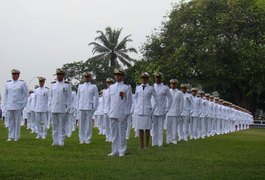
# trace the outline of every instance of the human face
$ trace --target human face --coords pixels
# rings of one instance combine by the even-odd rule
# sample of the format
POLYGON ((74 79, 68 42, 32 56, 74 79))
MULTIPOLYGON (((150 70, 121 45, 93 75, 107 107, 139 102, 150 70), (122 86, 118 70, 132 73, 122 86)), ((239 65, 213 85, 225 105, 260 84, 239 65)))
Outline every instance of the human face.
POLYGON ((19 76, 19 74, 17 73, 12 73, 12 78, 14 81, 18 80, 19 76))
POLYGON ((92 78, 91 76, 86 76, 84 77, 85 81, 86 82, 90 82, 92 78))
POLYGON ((172 89, 176 89, 177 87, 177 83, 171 83, 170 86, 172 89))
POLYGON ((162 78, 160 77, 155 77, 155 80, 156 84, 161 84, 162 80, 162 78))
POLYGON ((115 74, 115 79, 118 83, 119 82, 123 81, 124 76, 121 74, 115 74))
POLYGON ((196 96, 197 95, 197 91, 192 91, 192 96, 196 96))
POLYGON ((148 77, 142 77, 142 84, 147 84, 149 79, 148 77))
POLYGON ((184 94, 185 93, 187 92, 187 88, 186 87, 182 87, 181 90, 184 94))
POLYGON ((110 82, 106 82, 107 89, 112 83, 110 82))
POLYGON ((57 73, 57 80, 60 82, 64 80, 64 74, 62 73, 57 73))
POLYGON ((39 81, 39 86, 42 87, 44 86, 45 82, 46 81, 39 81))

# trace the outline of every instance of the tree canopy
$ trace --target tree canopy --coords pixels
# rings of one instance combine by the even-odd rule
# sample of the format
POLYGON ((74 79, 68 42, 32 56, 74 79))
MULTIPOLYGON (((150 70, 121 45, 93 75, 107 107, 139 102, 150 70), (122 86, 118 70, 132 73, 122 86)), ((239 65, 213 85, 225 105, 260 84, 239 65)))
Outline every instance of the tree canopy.
POLYGON ((187 82, 196 85, 196 83, 201 84, 204 90, 211 92, 215 90, 219 91, 222 97, 253 111, 256 106, 256 102, 265 101, 260 98, 265 89, 264 83, 265 79, 265 6, 264 1, 256 0, 193 0, 188 2, 184 2, 174 6, 168 17, 167 21, 163 22, 159 32, 152 34, 142 48, 143 58, 144 64, 140 64, 133 67, 137 73, 144 70, 151 72, 158 70, 165 73, 165 81, 176 77, 183 82, 187 82))
POLYGON ((103 61, 107 61, 111 67, 118 67, 122 66, 126 67, 130 67, 135 60, 128 55, 128 53, 137 53, 136 49, 132 47, 128 48, 127 44, 133 40, 130 39, 131 35, 129 35, 125 36, 120 42, 120 36, 122 31, 121 27, 120 29, 112 29, 111 27, 107 27, 105 30, 105 34, 103 31, 98 31, 96 32, 100 35, 96 37, 94 42, 88 44, 93 46, 93 51, 92 49, 93 54, 99 54, 95 56, 90 59, 95 59, 103 61))

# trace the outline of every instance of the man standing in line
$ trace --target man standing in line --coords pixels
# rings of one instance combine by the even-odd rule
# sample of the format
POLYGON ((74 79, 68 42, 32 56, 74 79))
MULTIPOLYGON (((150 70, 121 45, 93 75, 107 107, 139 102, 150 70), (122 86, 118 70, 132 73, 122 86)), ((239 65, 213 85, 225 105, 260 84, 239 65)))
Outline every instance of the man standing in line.
POLYGON ((112 156, 119 155, 120 157, 124 156, 127 148, 126 132, 127 126, 127 119, 131 111, 132 101, 132 94, 131 87, 125 84, 124 84, 123 80, 126 73, 122 70, 117 68, 114 71, 114 72, 116 83, 109 86, 109 96, 108 101, 109 113, 109 117, 111 121, 111 132, 112 144, 112 152, 107 155, 112 156))
POLYGON ((106 140, 107 142, 111 142, 111 125, 110 120, 108 115, 109 111, 108 103, 109 93, 109 87, 112 83, 113 85, 114 80, 111 78, 107 78, 106 80, 106 84, 107 88, 103 90, 103 106, 104 120, 105 128, 106 140))
POLYGON ((92 75, 93 74, 86 72, 83 75, 85 81, 83 84, 79 85, 76 99, 77 105, 77 109, 79 112, 80 121, 79 122, 79 138, 80 144, 89 144, 91 143, 92 135, 92 120, 93 112, 96 111, 97 107, 98 107, 99 99, 98 89, 96 85, 92 84, 91 85, 92 75))
POLYGON ((166 141, 168 145, 170 143, 177 144, 178 138, 179 140, 178 134, 183 134, 183 121, 180 115, 183 110, 183 104, 184 100, 183 95, 177 88, 178 81, 175 79, 171 79, 170 81, 170 85, 171 87, 170 92, 172 96, 172 103, 170 108, 166 116, 167 120, 166 135, 166 141))
POLYGON ((70 111, 71 107, 71 96, 72 92, 71 90, 71 86, 68 82, 64 81, 65 76, 65 72, 63 69, 57 68, 59 69, 56 69, 57 80, 53 82, 52 81, 50 92, 50 103, 49 103, 51 111, 52 125, 52 132, 53 142, 52 146, 64 146, 64 144, 66 133, 66 121, 68 117, 69 116, 67 116, 70 111))
POLYGON ((21 80, 18 80, 20 75, 20 71, 16 69, 12 69, 14 70, 11 70, 12 76, 12 80, 7 81, 5 86, 4 105, 5 109, 6 107, 6 121, 8 121, 8 137, 7 141, 13 141, 11 140, 17 141, 20 137, 20 125, 22 118, 22 111, 26 105, 28 96, 28 90, 27 86, 25 82, 21 80))
POLYGON ((153 120, 152 129, 152 135, 153 133, 152 140, 152 146, 157 146, 161 147, 163 144, 163 135, 164 123, 166 115, 170 108, 172 101, 172 96, 169 90, 169 88, 162 83, 162 78, 163 74, 160 72, 158 72, 154 74, 155 78, 155 81, 154 88, 156 92, 158 104, 156 104, 156 106, 154 110, 152 120, 153 120))
POLYGON ((200 121, 199 122, 199 118, 201 111, 201 98, 197 97, 197 92, 198 92, 197 88, 192 88, 191 91, 192 92, 193 104, 191 111, 191 116, 190 133, 190 139, 198 139, 199 130, 199 126, 198 125, 200 121))
POLYGON ((184 99, 183 105, 183 109, 181 113, 181 116, 183 120, 183 137, 184 141, 188 141, 189 130, 190 120, 191 109, 193 104, 193 99, 191 95, 192 94, 187 93, 187 85, 185 84, 181 84, 181 89, 184 99))
POLYGON ((49 93, 49 89, 46 87, 44 87, 45 82, 46 78, 42 77, 39 77, 39 86, 36 90, 35 88, 34 97, 34 101, 35 113, 37 129, 37 133, 38 133, 36 138, 38 139, 40 138, 45 139, 47 134, 48 113, 48 107, 49 93))

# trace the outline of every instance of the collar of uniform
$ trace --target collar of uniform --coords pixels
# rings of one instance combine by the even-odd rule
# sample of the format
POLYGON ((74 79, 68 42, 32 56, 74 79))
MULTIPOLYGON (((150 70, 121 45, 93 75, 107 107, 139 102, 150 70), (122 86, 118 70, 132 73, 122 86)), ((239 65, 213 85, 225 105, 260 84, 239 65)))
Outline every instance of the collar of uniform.
POLYGON ((116 82, 117 85, 119 85, 123 84, 123 81, 119 81, 121 82, 116 82))
POLYGON ((164 84, 162 83, 158 84, 156 83, 155 82, 155 86, 162 86, 164 84))
POLYGON ((146 86, 146 87, 150 85, 148 83, 144 84, 142 82, 141 86, 146 86))
POLYGON ((85 82, 86 85, 90 85, 92 83, 88 82, 85 82))
POLYGON ((57 83, 64 83, 64 80, 60 81, 56 80, 57 83))

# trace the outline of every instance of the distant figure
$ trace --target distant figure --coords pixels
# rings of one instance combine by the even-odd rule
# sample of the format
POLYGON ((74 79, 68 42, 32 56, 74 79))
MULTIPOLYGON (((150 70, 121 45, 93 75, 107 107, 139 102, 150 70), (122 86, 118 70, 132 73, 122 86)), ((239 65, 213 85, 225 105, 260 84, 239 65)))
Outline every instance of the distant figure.
POLYGON ((62 69, 58 68, 56 71, 57 79, 56 81, 52 82, 50 90, 50 100, 49 105, 51 110, 52 124, 52 132, 53 142, 52 146, 64 146, 64 144, 66 133, 66 123, 68 116, 69 111, 70 113, 71 105, 71 99, 72 93, 71 86, 68 82, 64 81, 65 73, 66 72, 62 69))
POLYGON ((127 148, 126 132, 127 126, 127 119, 130 113, 132 104, 132 94, 131 87, 123 83, 124 76, 125 74, 123 70, 116 68, 114 72, 116 83, 109 86, 109 97, 108 101, 109 113, 109 117, 111 121, 112 147, 112 152, 107 155, 112 156, 119 155, 120 157, 124 156, 127 148))
POLYGON ((85 82, 78 87, 77 95, 76 99, 77 105, 77 109, 79 112, 79 118, 80 116, 79 125, 79 138, 80 144, 89 144, 91 143, 92 135, 92 121, 93 111, 97 110, 99 99, 98 89, 96 85, 92 84, 91 85, 92 75, 93 74, 86 72, 83 75, 85 82))
POLYGON ((6 121, 8 121, 8 137, 7 141, 13 141, 11 140, 17 141, 20 137, 20 124, 22 120, 22 111, 26 105, 27 101, 28 94, 28 90, 27 86, 25 82, 21 80, 18 80, 20 75, 20 71, 16 69, 12 69, 14 70, 11 70, 12 76, 12 80, 10 80, 6 82, 4 99, 4 106, 6 109, 6 121))
POLYGON ((35 90, 34 94, 35 94, 34 98, 35 108, 35 115, 36 119, 37 131, 38 134, 36 138, 38 139, 40 138, 45 139, 47 135, 48 117, 48 107, 49 93, 49 89, 46 87, 44 87, 45 82, 46 78, 42 77, 39 77, 39 87, 36 89, 35 90))
POLYGON ((152 119, 153 120, 152 129, 152 146, 157 146, 161 147, 163 144, 163 135, 164 123, 166 116, 166 115, 170 108, 172 101, 172 96, 169 90, 169 88, 162 83, 163 74, 160 72, 158 72, 154 74, 155 78, 155 82, 154 87, 158 101, 158 103, 155 108, 154 111, 152 119))
POLYGON ((136 131, 139 131, 140 146, 139 149, 147 148, 149 147, 150 131, 152 125, 151 118, 154 108, 152 108, 151 99, 154 98, 154 107, 156 106, 157 102, 156 91, 155 93, 154 87, 153 87, 148 84, 149 78, 149 73, 145 72, 141 74, 142 84, 136 87, 136 89, 134 99, 135 103, 134 108, 135 121, 136 121, 135 125, 136 131), (144 138, 146 142, 144 147, 144 138))

